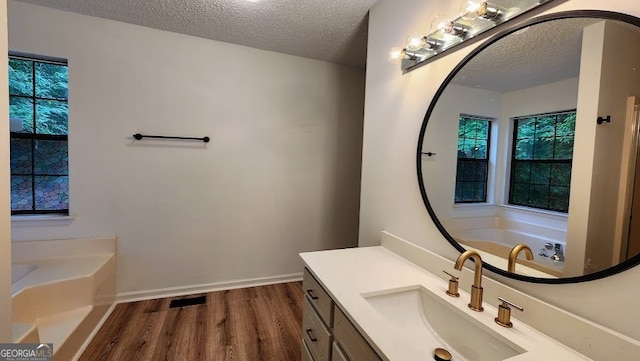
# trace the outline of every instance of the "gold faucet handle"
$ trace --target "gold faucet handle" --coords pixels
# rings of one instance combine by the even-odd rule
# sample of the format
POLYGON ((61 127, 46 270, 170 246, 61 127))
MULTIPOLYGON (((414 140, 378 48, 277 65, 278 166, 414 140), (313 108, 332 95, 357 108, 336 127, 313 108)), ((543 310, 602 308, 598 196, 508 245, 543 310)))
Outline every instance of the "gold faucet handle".
POLYGON ((443 272, 449 276, 450 276, 449 284, 448 289, 446 292, 446 294, 452 297, 459 297, 460 295, 458 291, 458 287, 459 283, 458 282, 459 278, 443 270, 443 272))
POLYGON ((495 318, 495 322, 501 326, 508 328, 514 327, 510 320, 511 310, 510 306, 520 311, 524 311, 523 308, 505 299, 498 297, 498 298, 502 303, 498 307, 498 317, 495 318))

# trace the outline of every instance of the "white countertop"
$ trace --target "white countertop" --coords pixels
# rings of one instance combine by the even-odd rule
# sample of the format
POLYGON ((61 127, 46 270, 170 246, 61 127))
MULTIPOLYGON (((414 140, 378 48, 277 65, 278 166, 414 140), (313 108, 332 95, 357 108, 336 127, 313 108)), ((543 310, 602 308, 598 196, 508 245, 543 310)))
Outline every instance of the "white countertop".
MULTIPOLYGON (((467 307, 470 297, 467 291, 470 285, 460 283, 460 298, 453 298, 446 296, 447 282, 426 271, 385 248, 379 247, 370 247, 302 253, 301 257, 308 267, 340 307, 347 312, 350 319, 383 358, 390 361, 433 360, 433 353, 421 349, 407 340, 398 330, 390 327, 388 321, 373 308, 362 295, 367 293, 419 285, 432 290, 443 298, 500 335, 511 340, 528 351, 508 359, 510 361, 564 361, 589 359, 517 320, 517 314, 512 313, 513 328, 509 329, 497 325, 494 320, 497 314, 497 306, 484 302, 484 312, 474 312, 467 307)), ((454 274, 459 271, 447 270, 454 274)))

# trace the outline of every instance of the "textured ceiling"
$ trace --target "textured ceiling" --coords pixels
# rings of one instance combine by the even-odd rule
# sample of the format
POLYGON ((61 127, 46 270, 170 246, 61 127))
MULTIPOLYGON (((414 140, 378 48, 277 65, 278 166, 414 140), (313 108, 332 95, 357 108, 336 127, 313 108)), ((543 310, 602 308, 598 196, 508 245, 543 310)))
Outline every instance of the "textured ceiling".
POLYGON ((585 18, 555 20, 535 25, 508 35, 490 46, 475 57, 456 75, 453 82, 460 85, 480 88, 500 92, 506 92, 545 84, 578 76, 580 67, 580 56, 582 44, 582 29, 586 26, 602 20, 585 18))
POLYGON ((115 20, 173 32, 197 36, 267 50, 348 65, 363 67, 365 63, 367 34, 367 15, 369 8, 378 0, 262 0, 255 2, 244 0, 19 0, 19 1, 87 15, 115 20))

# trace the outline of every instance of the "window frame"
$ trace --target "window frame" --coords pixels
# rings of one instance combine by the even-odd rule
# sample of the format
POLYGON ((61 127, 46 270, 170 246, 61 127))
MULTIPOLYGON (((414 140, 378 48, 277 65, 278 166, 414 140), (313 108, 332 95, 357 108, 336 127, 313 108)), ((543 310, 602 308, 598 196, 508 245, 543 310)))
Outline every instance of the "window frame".
MULTIPOLYGON (((518 121, 533 118, 539 118, 547 116, 556 116, 570 113, 577 114, 577 109, 573 109, 563 110, 519 116, 511 117, 510 120, 513 125, 513 129, 511 141, 511 156, 509 160, 509 185, 507 201, 506 203, 511 206, 522 207, 526 207, 535 210, 556 212, 564 214, 568 214, 568 201, 566 210, 555 208, 535 206, 528 204, 513 203, 514 189, 514 182, 516 170, 516 164, 561 164, 569 164, 570 172, 571 177, 573 157, 573 147, 575 143, 575 124, 574 127, 574 140, 572 146, 572 153, 570 159, 516 159, 516 144, 518 132, 518 121)), ((557 117, 554 129, 554 138, 557 138, 557 117)), ((549 189, 552 185, 548 184, 547 196, 551 193, 549 189)), ((529 188, 528 195, 529 200, 531 197, 531 188, 529 188)), ((571 181, 570 183, 570 177, 568 186, 570 194, 571 181)), ((531 175, 528 183, 531 187, 531 175)), ((536 145, 531 146, 535 148, 536 145)))
MULTIPOLYGON (((52 64, 67 67, 68 72, 68 61, 65 59, 14 52, 9 52, 8 59, 15 59, 33 62, 31 79, 32 83, 33 91, 31 95, 16 94, 11 94, 8 88, 8 93, 9 99, 14 98, 20 98, 32 100, 33 112, 33 133, 14 132, 10 131, 10 141, 14 139, 31 140, 31 173, 15 173, 10 168, 10 177, 14 176, 31 177, 31 197, 32 201, 30 210, 15 210, 11 209, 11 216, 30 215, 69 215, 69 202, 67 202, 67 207, 63 209, 36 209, 36 177, 45 177, 49 176, 58 177, 67 177, 69 180, 69 170, 68 165, 66 174, 41 173, 35 173, 36 141, 40 140, 47 141, 65 141, 67 152, 68 155, 68 109, 69 99, 67 94, 66 99, 42 97, 37 96, 36 83, 36 63, 52 64), (36 109, 38 100, 47 100, 63 102, 67 103, 67 134, 42 134, 36 132, 37 126, 37 117, 36 109)), ((69 197, 69 189, 67 186, 67 197, 69 197)))
MULTIPOLYGON (((458 128, 457 126, 458 133, 460 128, 460 120, 463 118, 469 118, 487 121, 487 126, 486 151, 485 158, 481 159, 477 158, 460 158, 456 154, 456 170, 454 196, 454 205, 477 204, 487 203, 489 198, 489 176, 491 157, 492 126, 496 118, 485 116, 476 115, 464 113, 460 113, 458 117, 458 128), (457 199, 458 171, 461 161, 475 163, 485 163, 484 191, 484 196, 482 200, 464 200, 458 201, 457 199)), ((459 135, 457 140, 459 143, 459 135)))

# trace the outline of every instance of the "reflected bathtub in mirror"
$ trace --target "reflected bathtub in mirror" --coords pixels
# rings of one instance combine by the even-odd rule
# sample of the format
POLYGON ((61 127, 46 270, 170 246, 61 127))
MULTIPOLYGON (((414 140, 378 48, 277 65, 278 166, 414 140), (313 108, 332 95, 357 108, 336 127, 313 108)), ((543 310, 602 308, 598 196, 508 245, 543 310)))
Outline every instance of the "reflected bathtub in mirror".
POLYGON ((429 212, 443 234, 458 250, 475 249, 492 255, 488 268, 506 276, 534 282, 551 283, 571 282, 598 278, 632 267, 640 258, 640 234, 630 216, 634 203, 633 190, 635 186, 638 145, 638 127, 637 104, 640 100, 640 20, 624 14, 593 11, 580 11, 555 14, 534 19, 523 25, 500 33, 465 58, 443 83, 430 106, 421 130, 417 154, 418 177, 422 195, 429 212), (532 261, 519 258, 515 274, 507 271, 507 255, 515 244, 525 244, 535 253, 532 261), (599 124, 596 118, 610 116, 612 122, 599 124), (434 152, 434 156, 423 156, 427 152, 434 152))
POLYGON ((507 221, 506 217, 480 217, 449 218, 441 221, 454 239, 467 249, 471 248, 503 258, 490 263, 501 268, 507 269, 508 256, 512 248, 519 244, 526 244, 534 253, 533 261, 527 261, 520 258, 519 262, 540 272, 532 272, 528 270, 517 271, 521 274, 537 277, 562 277, 564 268, 564 261, 553 261, 555 244, 559 244, 561 248, 565 249, 566 229, 552 227, 548 225, 537 225, 513 220, 507 221))

